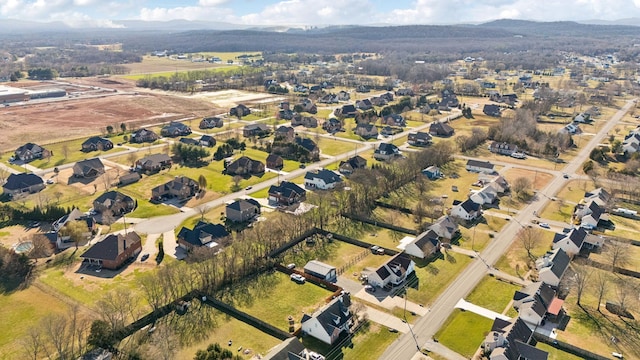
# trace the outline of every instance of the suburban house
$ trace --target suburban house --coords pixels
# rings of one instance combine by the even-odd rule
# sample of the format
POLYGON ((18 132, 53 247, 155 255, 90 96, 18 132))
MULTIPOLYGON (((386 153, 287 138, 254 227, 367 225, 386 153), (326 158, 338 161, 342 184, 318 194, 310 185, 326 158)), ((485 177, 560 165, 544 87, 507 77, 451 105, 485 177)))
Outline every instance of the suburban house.
POLYGON ((215 146, 217 142, 213 136, 209 135, 202 135, 198 141, 201 146, 211 147, 215 146))
POLYGON ((243 136, 247 138, 254 137, 261 137, 268 136, 271 132, 268 126, 264 124, 249 124, 243 128, 243 136))
POLYGON ((330 118, 323 123, 322 128, 326 131, 330 133, 334 133, 337 132, 342 131, 342 122, 339 120, 335 118, 330 118))
POLYGON ((96 177, 105 173, 105 169, 103 164, 99 158, 93 158, 91 159, 83 160, 76 163, 73 167, 73 174, 75 177, 90 178, 96 177))
POLYGON ((224 123, 223 119, 218 117, 204 117, 199 124, 199 128, 202 129, 206 129, 219 128, 223 127, 224 123))
POLYGON ((157 140, 159 138, 157 134, 150 130, 143 128, 134 132, 130 137, 130 142, 135 143, 153 142, 157 140))
POLYGON ((262 360, 307 360, 307 351, 304 345, 300 341, 297 337, 293 336, 293 337, 288 338, 269 350, 267 354, 261 357, 262 360))
POLYGON ((266 167, 270 169, 281 170, 283 167, 283 159, 281 156, 273 154, 269 154, 266 159, 266 167))
POLYGON ((122 266, 126 261, 134 258, 140 253, 142 249, 140 236, 135 232, 130 232, 124 235, 122 234, 110 234, 101 241, 92 246, 80 256, 84 262, 90 265, 96 265, 106 269, 116 270, 122 266))
MULTIPOLYGON (((339 103, 338 96, 334 94, 327 94, 318 99, 319 104, 320 103, 330 104, 339 103)), ((348 101, 350 99, 348 99, 344 101, 348 101)))
POLYGON ((441 122, 435 122, 430 125, 429 132, 429 134, 433 136, 445 137, 449 137, 453 135, 454 134, 454 130, 449 124, 441 122))
POLYGON ((289 142, 293 141, 295 136, 295 130, 290 126, 279 126, 276 130, 274 134, 274 139, 278 141, 282 141, 289 142))
POLYGON ((610 219, 604 207, 599 205, 597 201, 592 200, 585 204, 578 204, 575 209, 574 216, 575 220, 580 220, 580 224, 582 228, 589 229, 593 229, 597 228, 599 223, 601 220, 606 221, 610 219))
POLYGON ((503 194, 509 191, 510 187, 508 183, 504 177, 500 175, 495 176, 483 173, 480 173, 478 177, 478 181, 493 187, 499 194, 503 194))
POLYGON ((405 253, 418 258, 422 259, 427 258, 439 252, 441 244, 439 238, 438 234, 432 230, 428 230, 418 235, 414 240, 404 245, 404 249, 403 249, 405 253))
POLYGON ((562 233, 556 233, 553 240, 552 247, 555 250, 560 248, 571 257, 578 254, 586 243, 588 248, 603 246, 604 239, 598 236, 590 234, 582 227, 569 229, 562 233))
POLYGON ((602 188, 597 188, 593 190, 585 193, 584 198, 585 203, 592 202, 590 201, 596 202, 599 206, 604 207, 612 201, 612 197, 607 191, 602 188))
POLYGON ((435 232, 441 239, 446 240, 445 243, 450 243, 452 239, 458 237, 460 233, 457 223, 453 217, 448 215, 444 215, 435 221, 429 228, 431 230, 435 232))
POLYGON ((403 116, 399 114, 390 114, 383 117, 382 119, 382 123, 386 125, 400 127, 404 127, 406 126, 406 122, 403 116))
POLYGON ((640 128, 637 128, 626 135, 622 144, 622 152, 628 156, 639 151, 640 149, 640 128))
POLYGON ((357 110, 355 106, 352 104, 349 104, 345 105, 341 108, 335 110, 335 115, 338 116, 349 117, 353 118, 357 114, 357 110))
POLYGON ((85 239, 89 239, 92 235, 92 233, 96 226, 96 222, 94 217, 86 215, 76 207, 72 211, 53 222, 51 228, 53 230, 45 234, 52 244, 55 244, 55 247, 60 250, 66 249, 77 244, 72 240, 70 235, 64 234, 65 231, 63 230, 68 223, 76 221, 81 221, 86 223, 87 231, 81 234, 85 239), (62 230, 63 234, 59 234, 62 230))
POLYGON ((468 160, 466 164, 466 170, 472 172, 484 173, 491 174, 495 173, 494 165, 487 161, 472 160, 468 160))
POLYGON ((483 187, 481 190, 473 191, 469 197, 469 199, 476 203, 480 205, 489 205, 494 203, 498 198, 498 192, 494 187, 489 184, 489 185, 483 187))
POLYGON ((27 143, 17 148, 14 155, 15 159, 20 160, 26 163, 36 159, 40 159, 49 157, 52 155, 50 151, 36 144, 32 143, 27 143))
POLYGON ((205 246, 211 248, 213 248, 219 245, 215 240, 225 238, 230 235, 223 225, 207 223, 207 222, 200 221, 191 229, 186 227, 182 227, 177 236, 177 241, 179 246, 188 251, 198 247, 205 246))
POLYGON ((193 138, 184 137, 180 138, 179 142, 186 145, 195 146, 201 146, 200 142, 193 138))
POLYGON ((332 282, 337 281, 337 273, 335 267, 325 263, 315 260, 310 260, 304 267, 304 273, 315 277, 325 281, 332 282))
POLYGON ((548 353, 529 344, 533 338, 533 330, 519 317, 510 321, 497 317, 494 321, 491 330, 487 335, 482 346, 483 350, 489 353, 488 360, 547 360, 548 353))
POLYGON ((182 123, 178 122, 170 122, 169 124, 162 127, 161 130, 161 135, 165 137, 171 137, 184 136, 188 135, 192 133, 192 131, 190 127, 182 123))
POLYGON ((303 148, 309 153, 309 157, 312 159, 317 159, 319 158, 320 150, 316 143, 312 140, 309 138, 305 138, 298 136, 296 136, 294 140, 297 145, 303 148))
POLYGON ((131 197, 117 191, 107 191, 93 201, 93 207, 96 212, 103 214, 107 212, 114 216, 119 216, 130 212, 134 210, 136 206, 136 201, 131 197))
POLYGON ((30 173, 31 174, 23 173, 16 174, 10 174, 7 179, 5 184, 3 186, 3 192, 8 195, 12 197, 16 197, 16 195, 23 194, 35 193, 40 191, 45 188, 45 185, 43 179, 37 175, 30 173))
POLYGON ((409 275, 411 275, 414 271, 415 264, 408 254, 401 252, 394 256, 386 263, 379 267, 376 271, 369 274, 367 280, 369 285, 380 287, 380 288, 397 286, 403 283, 409 275))
POLYGON ((82 143, 81 148, 82 146, 82 151, 86 152, 97 151, 103 151, 108 150, 113 148, 113 142, 108 139, 96 136, 91 137, 82 143))
POLYGON ((397 157, 401 156, 401 152, 397 146, 391 143, 381 143, 375 150, 373 155, 374 159, 381 161, 386 161, 391 160, 397 157))
POLYGON ((549 251, 535 262, 538 273, 538 279, 543 282, 557 288, 565 272, 569 266, 571 259, 563 249, 559 248, 554 250, 549 251))
POLYGON ((370 90, 369 86, 365 85, 358 85, 356 88, 356 92, 362 93, 366 93, 370 92, 370 90))
POLYGON ((362 100, 357 100, 355 105, 357 109, 364 111, 369 110, 373 108, 373 105, 369 99, 364 99, 362 100))
POLYGON ((303 116, 298 114, 297 116, 293 116, 291 123, 292 126, 303 126, 307 128, 316 128, 318 125, 318 121, 315 117, 307 116, 303 116))
POLYGON ((349 101, 350 99, 350 94, 347 92, 343 90, 336 95, 338 101, 349 101))
POLYGON ((486 115, 494 117, 500 117, 501 115, 501 109, 498 105, 492 104, 485 104, 483 108, 483 113, 486 115))
POLYGON ((452 108, 456 108, 460 105, 457 96, 451 91, 446 89, 441 92, 442 100, 439 102, 438 106, 440 110, 447 111, 451 109, 452 108))
POLYGON ((239 199, 230 204, 225 207, 226 218, 231 221, 241 223, 247 222, 252 220, 259 216, 261 212, 261 205, 256 200, 252 199, 239 199))
MULTIPOLYGON (((306 98, 305 98, 298 104, 302 109, 302 111, 307 112, 312 114, 316 114, 317 112, 317 106, 310 99, 306 98)), ((317 125, 317 120, 316 122, 316 127, 317 125)))
POLYGON ((238 159, 227 165, 225 173, 229 175, 235 175, 246 176, 257 175, 261 174, 265 172, 265 165, 261 162, 257 160, 254 160, 246 156, 243 156, 238 159))
POLYGON ((118 187, 119 186, 123 186, 134 183, 140 180, 141 179, 141 175, 137 172, 130 172, 128 173, 123 175, 119 177, 118 187))
POLYGON ((495 141, 490 144, 489 149, 492 153, 496 153, 498 154, 510 156, 514 153, 518 151, 518 149, 517 145, 512 144, 504 142, 497 142, 495 141))
POLYGON ((378 131, 377 127, 373 124, 367 124, 359 123, 361 124, 357 124, 354 130, 354 134, 358 135, 364 139, 376 139, 378 136, 378 131))
POLYGON ((150 173, 159 171, 165 169, 171 168, 172 164, 172 160, 170 156, 161 152, 156 154, 148 155, 143 158, 136 161, 136 168, 138 171, 142 171, 150 173))
POLYGON ((231 108, 229 112, 230 116, 231 116, 243 117, 248 115, 252 112, 251 111, 248 107, 242 104, 240 104, 235 107, 231 108))
POLYGON ((451 211, 451 216, 453 216, 467 221, 471 221, 481 216, 482 214, 481 205, 474 202, 470 199, 464 200, 466 201, 455 203, 454 201, 454 205, 451 211))
POLYGON ((272 185, 269 189, 268 193, 268 197, 269 203, 276 204, 280 206, 288 206, 304 201, 306 197, 306 190, 295 184, 291 182, 286 181, 282 181, 279 185, 272 185))
POLYGON ((341 161, 338 168, 340 173, 346 176, 351 175, 354 171, 358 169, 362 169, 366 168, 367 164, 367 160, 359 155, 350 158, 345 161, 341 161))
POLYGON ((334 172, 326 169, 318 169, 316 172, 308 171, 305 175, 304 180, 304 184, 305 188, 310 189, 327 190, 335 188, 337 184, 341 184, 342 180, 340 176, 334 172))
POLYGON ((410 132, 408 135, 408 144, 412 145, 413 146, 426 146, 431 144, 432 142, 432 137, 429 133, 425 132, 410 132))
POLYGON ((550 285, 543 282, 535 282, 515 292, 513 299, 513 308, 518 311, 519 317, 532 327, 540 326, 546 318, 553 321, 563 316, 563 311, 562 306, 564 301, 556 297, 556 292, 550 285))
POLYGON ((343 333, 350 334, 350 328, 352 315, 349 309, 351 302, 349 294, 343 293, 332 300, 327 304, 312 314, 310 315, 306 314, 302 316, 301 325, 302 333, 317 339, 327 344, 331 345, 335 343, 343 333))
POLYGON ((433 180, 439 179, 443 177, 442 173, 438 167, 434 165, 433 165, 426 168, 421 171, 423 175, 425 175, 428 179, 433 180))
POLYGON ((198 182, 190 178, 183 176, 179 176, 166 183, 158 186, 152 189, 152 200, 159 201, 165 198, 177 198, 181 200, 189 198, 197 194, 200 190, 198 182))
POLYGON ((415 94, 413 90, 409 88, 403 88, 396 90, 395 93, 396 96, 415 96, 415 94))

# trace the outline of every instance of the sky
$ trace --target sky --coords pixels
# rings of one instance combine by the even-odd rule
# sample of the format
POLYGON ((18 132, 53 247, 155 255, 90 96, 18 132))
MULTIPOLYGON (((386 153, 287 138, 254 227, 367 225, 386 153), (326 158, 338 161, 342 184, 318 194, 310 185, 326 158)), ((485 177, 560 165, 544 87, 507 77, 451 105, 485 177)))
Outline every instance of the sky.
POLYGON ((165 21, 177 19, 224 22, 246 25, 348 25, 387 24, 393 25, 474 23, 506 18, 545 21, 572 20, 614 20, 640 17, 640 0, 181 0, 0 0, 0 19, 10 19, 40 21, 62 21, 74 27, 121 27, 117 20, 132 20, 165 21))

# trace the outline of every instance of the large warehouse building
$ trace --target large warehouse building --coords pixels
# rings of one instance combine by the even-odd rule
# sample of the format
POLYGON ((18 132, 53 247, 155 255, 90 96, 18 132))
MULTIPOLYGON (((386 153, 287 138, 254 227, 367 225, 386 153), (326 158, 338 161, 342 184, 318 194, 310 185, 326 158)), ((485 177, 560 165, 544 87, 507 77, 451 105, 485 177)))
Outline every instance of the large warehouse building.
POLYGON ((30 97, 27 90, 0 85, 0 104, 3 104, 17 102, 26 101, 30 99, 30 97))

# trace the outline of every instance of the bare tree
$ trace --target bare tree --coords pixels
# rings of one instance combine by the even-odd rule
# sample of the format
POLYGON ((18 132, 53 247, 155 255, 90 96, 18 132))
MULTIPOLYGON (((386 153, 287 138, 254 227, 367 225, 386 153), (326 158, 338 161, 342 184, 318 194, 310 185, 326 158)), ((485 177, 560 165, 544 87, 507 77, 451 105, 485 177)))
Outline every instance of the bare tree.
POLYGON ((131 167, 135 167, 136 161, 138 160, 138 156, 136 152, 131 152, 127 155, 127 159, 128 161, 131 165, 131 167))
POLYGON ((576 291, 576 304, 581 306, 581 302, 582 296, 589 283, 589 280, 591 272, 585 265, 581 265, 573 261, 570 266, 573 272, 572 282, 574 287, 576 291))
POLYGON ((62 153, 65 160, 68 158, 69 148, 67 144, 65 142, 62 147, 62 153))
POLYGON ((0 167, 0 183, 4 183, 4 182, 9 175, 9 171, 7 169, 0 167))
POLYGON ((539 244, 541 236, 540 230, 533 228, 527 227, 520 230, 517 235, 518 240, 521 242, 523 247, 527 252, 528 257, 533 260, 536 257, 532 254, 532 250, 539 244))
POLYGON ((46 257, 50 256, 53 252, 50 241, 47 237, 42 234, 36 234, 31 237, 31 241, 33 246, 31 251, 29 253, 29 257, 37 259, 39 258, 46 257))
POLYGON ((526 177, 519 177, 514 180, 511 188, 518 198, 522 200, 527 200, 531 197, 530 191, 532 187, 532 183, 530 179, 526 177))
POLYGON ((25 337, 20 340, 22 347, 22 351, 25 358, 36 360, 41 359, 46 351, 45 344, 45 340, 42 331, 40 327, 33 327, 28 329, 25 337))
POLYGON ((203 205, 196 208, 198 212, 201 216, 201 220, 204 220, 204 216, 205 216, 209 209, 209 207, 205 205, 203 205))
POLYGON ((105 191, 108 191, 110 188, 112 184, 112 179, 110 173, 107 171, 106 170, 102 176, 102 180, 105 188, 105 191))
POLYGON ((609 262, 609 266, 611 267, 612 271, 617 267, 622 267, 628 264, 630 259, 629 243, 624 242, 611 240, 606 243, 606 251, 604 255, 609 262))
POLYGON ((179 348, 179 340, 177 335, 166 325, 162 325, 157 327, 156 331, 153 334, 149 343, 150 346, 148 352, 149 358, 164 360, 170 360, 174 359, 179 348))
POLYGON ((592 282, 592 285, 596 294, 598 300, 596 301, 598 302, 597 306, 597 310, 600 311, 601 302, 608 288, 609 282, 611 281, 609 277, 606 272, 598 271, 595 275, 595 277, 592 282))

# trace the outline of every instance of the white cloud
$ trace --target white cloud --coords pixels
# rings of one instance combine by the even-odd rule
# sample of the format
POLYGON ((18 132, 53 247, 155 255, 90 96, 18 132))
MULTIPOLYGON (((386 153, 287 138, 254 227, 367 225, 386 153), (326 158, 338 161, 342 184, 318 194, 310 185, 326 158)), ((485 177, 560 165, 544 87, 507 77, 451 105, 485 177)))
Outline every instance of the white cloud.
POLYGON ((195 21, 195 20, 218 21, 227 21, 232 14, 231 10, 227 9, 213 7, 187 6, 188 7, 164 8, 144 8, 140 10, 139 19, 147 21, 166 21, 176 19, 181 19, 195 21))
POLYGON ((228 0, 199 0, 198 3, 201 6, 205 7, 218 6, 228 2, 228 0))
POLYGON ((240 16, 239 21, 245 24, 256 25, 271 25, 304 24, 312 25, 321 24, 364 24, 372 22, 374 14, 372 10, 372 6, 368 0, 344 0, 340 1, 332 0, 285 0, 265 7, 261 12, 244 15, 240 16))
POLYGON ((63 22, 69 26, 75 28, 124 28, 124 25, 115 23, 111 20, 95 19, 85 14, 78 12, 73 11, 71 12, 62 12, 51 14, 50 19, 55 21, 55 20, 63 22))

